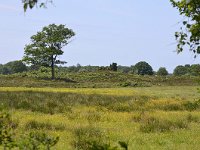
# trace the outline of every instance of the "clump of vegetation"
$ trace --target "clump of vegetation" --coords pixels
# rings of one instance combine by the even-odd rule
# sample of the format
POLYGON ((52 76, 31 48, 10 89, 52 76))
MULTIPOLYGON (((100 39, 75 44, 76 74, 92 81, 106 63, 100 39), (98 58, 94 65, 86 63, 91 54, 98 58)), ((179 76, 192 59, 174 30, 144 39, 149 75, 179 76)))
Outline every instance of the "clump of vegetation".
POLYGON ((185 102, 184 105, 185 109, 191 111, 195 110, 200 109, 200 100, 196 100, 198 101, 191 101, 193 102, 189 101, 185 102))
POLYGON ((105 134, 103 131, 98 128, 96 128, 91 126, 88 126, 84 127, 79 127, 74 130, 74 133, 75 139, 72 143, 72 146, 76 149, 85 150, 87 150, 91 147, 92 143, 98 143, 99 145, 103 145, 105 142, 106 141, 105 134))
POLYGON ((198 123, 199 121, 199 117, 191 114, 188 114, 186 119, 187 119, 188 122, 197 122, 198 123))
MULTIPOLYGON (((98 128, 91 126, 88 126, 84 127, 80 127, 74 130, 75 139, 72 143, 72 147, 79 150, 120 150, 118 146, 112 146, 105 134, 103 131, 98 128)), ((128 144, 127 142, 119 141, 118 143, 122 149, 127 150, 128 150, 128 144)))
POLYGON ((141 61, 141 62, 136 63, 134 67, 134 72, 139 75, 153 75, 153 70, 151 66, 146 62, 145 61, 141 61))
POLYGON ((147 133, 156 132, 165 132, 177 129, 187 129, 188 127, 188 122, 185 120, 178 119, 175 121, 174 121, 163 119, 158 118, 146 115, 141 118, 141 122, 140 131, 147 133))
MULTIPOLYGON (((89 142, 89 146, 90 145, 88 149, 89 150, 118 150, 120 149, 116 146, 111 146, 111 144, 109 143, 104 144, 100 144, 96 142, 89 142)), ((118 143, 123 150, 128 150, 128 143, 127 142, 119 141, 118 143)))
POLYGON ((59 137, 56 137, 50 136, 44 133, 38 132, 31 132, 28 136, 24 137, 22 138, 24 139, 20 139, 19 144, 16 146, 20 148, 18 149, 24 149, 39 150, 44 149, 49 150, 58 143, 59 139, 59 137))
POLYGON ((25 126, 26 129, 31 130, 29 129, 38 130, 57 130, 61 131, 65 130, 65 126, 61 124, 57 124, 55 125, 51 123, 47 122, 40 122, 33 120, 31 120, 27 122, 25 126))
POLYGON ((4 149, 5 150, 8 148, 9 149, 17 148, 22 149, 29 149, 33 150, 45 148, 45 149, 50 150, 50 148, 56 145, 59 139, 59 137, 53 137, 48 135, 44 133, 38 132, 31 132, 28 136, 22 137, 20 139, 16 136, 14 131, 16 128, 17 127, 12 125, 14 125, 14 123, 11 119, 10 115, 7 113, 0 113, 0 145, 2 145, 4 149))
POLYGON ((166 68, 164 67, 160 67, 158 71, 157 70, 157 75, 162 76, 167 76, 169 74, 166 68))

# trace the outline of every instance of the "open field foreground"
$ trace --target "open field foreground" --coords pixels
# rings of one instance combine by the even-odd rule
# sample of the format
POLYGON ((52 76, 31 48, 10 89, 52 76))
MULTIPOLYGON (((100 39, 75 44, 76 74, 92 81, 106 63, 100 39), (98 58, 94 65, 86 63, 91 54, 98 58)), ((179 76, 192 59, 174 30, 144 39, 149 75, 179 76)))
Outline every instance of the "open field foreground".
POLYGON ((13 87, 0 87, 0 108, 4 110, 7 109, 12 116, 12 120, 17 124, 16 136, 27 134, 32 131, 43 131, 50 135, 61 137, 58 143, 53 149, 64 150, 83 149, 87 149, 87 142, 109 143, 113 146, 117 146, 118 141, 128 142, 129 150, 140 149, 167 149, 188 149, 197 150, 200 146, 200 100, 199 102, 200 93, 198 93, 197 86, 168 86, 164 87, 148 87, 126 88, 106 88, 98 89, 80 88, 76 89, 62 88, 35 88, 13 87))

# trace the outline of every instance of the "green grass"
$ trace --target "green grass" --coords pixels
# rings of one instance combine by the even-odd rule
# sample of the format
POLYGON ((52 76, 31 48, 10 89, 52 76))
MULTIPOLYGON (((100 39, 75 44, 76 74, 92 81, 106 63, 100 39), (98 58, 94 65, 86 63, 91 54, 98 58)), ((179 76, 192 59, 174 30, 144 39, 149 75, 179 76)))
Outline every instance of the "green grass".
POLYGON ((87 142, 92 141, 101 143, 110 142, 113 147, 117 145, 118 141, 128 141, 130 149, 199 149, 200 131, 200 106, 199 101, 200 93, 197 92, 197 86, 154 86, 152 87, 118 88, 55 88, 1 87, 0 90, 0 108, 3 110, 7 109, 12 114, 13 118, 18 124, 17 133, 22 134, 34 131, 44 131, 51 135, 60 136, 60 140, 54 149, 74 149, 78 147, 87 147, 87 142))
POLYGON ((18 136, 34 131, 45 131, 48 135, 60 136, 60 140, 55 149, 61 150, 66 149, 72 150, 77 148, 84 149, 88 149, 88 142, 103 144, 109 143, 113 146, 118 146, 118 141, 124 141, 129 143, 129 149, 195 149, 199 149, 200 131, 200 93, 198 93, 199 77, 175 77, 137 76, 129 74, 110 72, 79 73, 67 74, 58 74, 58 79, 50 81, 47 74, 35 72, 36 73, 25 73, 8 76, 0 76, 0 110, 6 110, 10 112, 17 127, 16 131, 18 136))

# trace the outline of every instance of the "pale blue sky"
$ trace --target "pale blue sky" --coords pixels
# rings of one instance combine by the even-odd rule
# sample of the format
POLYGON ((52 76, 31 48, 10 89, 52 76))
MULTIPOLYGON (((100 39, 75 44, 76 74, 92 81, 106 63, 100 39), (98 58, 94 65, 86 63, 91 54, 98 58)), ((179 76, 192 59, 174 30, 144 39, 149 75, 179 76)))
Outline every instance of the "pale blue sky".
POLYGON ((9 61, 22 59, 24 50, 24 46, 30 42, 30 37, 45 26, 52 23, 59 24, 64 24, 75 31, 76 35, 71 43, 64 48, 65 53, 61 58, 69 63, 66 65, 75 65, 79 63, 82 65, 108 65, 114 61, 120 65, 133 65, 139 61, 146 61, 152 66, 155 71, 160 67, 165 67, 171 72, 178 64, 191 64, 200 62, 198 57, 195 61, 192 53, 187 51, 181 54, 177 55, 175 51, 176 49, 176 45, 174 37, 174 32, 178 30, 180 25, 178 22, 182 20, 183 17, 179 16, 178 11, 171 6, 169 0, 144 0, 146 1, 135 0, 54 0, 54 5, 49 5, 47 9, 34 9, 24 14, 22 7, 21 0, 1 0, 0 5, 0 17, 1 21, 0 26, 0 63, 5 63, 9 61))

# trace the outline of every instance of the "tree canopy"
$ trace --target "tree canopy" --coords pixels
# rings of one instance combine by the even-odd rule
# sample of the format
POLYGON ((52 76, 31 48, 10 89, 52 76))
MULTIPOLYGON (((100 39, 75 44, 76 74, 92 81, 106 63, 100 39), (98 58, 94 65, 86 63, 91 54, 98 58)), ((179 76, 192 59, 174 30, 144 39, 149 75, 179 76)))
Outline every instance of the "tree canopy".
POLYGON ((141 61, 141 62, 136 63, 134 67, 134 72, 139 75, 153 75, 153 70, 151 66, 146 62, 145 61, 141 61))
POLYGON ((26 45, 24 54, 23 61, 29 64, 36 66, 42 66, 51 67, 52 69, 52 79, 54 79, 54 68, 55 64, 63 64, 67 62, 63 61, 62 61, 58 59, 58 56, 63 54, 65 52, 61 49, 69 43, 70 38, 74 36, 75 34, 72 30, 65 27, 65 25, 60 25, 50 24, 50 25, 43 28, 42 31, 39 32, 31 37, 31 44, 26 45))
POLYGON ((180 76, 185 75, 188 73, 188 68, 181 65, 177 66, 174 70, 173 74, 176 76, 180 76))
POLYGON ((13 61, 9 62, 4 65, 0 65, 0 74, 6 74, 4 75, 9 74, 20 73, 26 71, 27 71, 27 69, 26 65, 21 62, 23 61, 20 61, 16 60, 18 61, 13 61))
POLYGON ((157 70, 157 75, 162 76, 167 76, 169 74, 166 68, 164 67, 160 67, 158 71, 157 70))
POLYGON ((188 46, 191 51, 195 54, 195 58, 197 55, 198 54, 200 54, 200 0, 178 0, 180 1, 174 0, 170 0, 173 6, 177 8, 179 11, 180 15, 182 15, 185 17, 183 21, 182 20, 183 25, 180 30, 180 31, 175 33, 175 36, 178 43, 177 46, 177 53, 182 52, 186 45, 187 46, 188 46))

